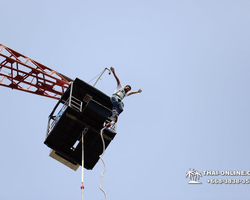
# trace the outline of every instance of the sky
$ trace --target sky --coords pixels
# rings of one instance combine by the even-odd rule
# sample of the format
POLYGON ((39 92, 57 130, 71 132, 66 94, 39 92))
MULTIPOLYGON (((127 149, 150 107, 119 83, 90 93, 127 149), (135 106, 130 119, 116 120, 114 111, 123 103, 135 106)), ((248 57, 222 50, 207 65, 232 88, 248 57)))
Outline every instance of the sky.
MULTIPOLYGON (((117 199, 124 200, 130 199, 143 200, 155 199, 162 200, 170 199, 175 200, 203 200, 218 199, 222 200, 249 199, 249 185, 250 176, 209 176, 206 172, 218 171, 220 173, 227 171, 250 171, 249 145, 250 115, 249 96, 250 72, 250 36, 250 0, 163 0, 89 1, 83 0, 61 1, 0 0, 1 27, 0 32, 0 43, 17 51, 73 79, 77 77, 88 82, 106 68, 113 66, 123 85, 131 84, 133 92, 141 88, 143 93, 124 98, 124 111, 119 118, 116 136, 107 149, 103 157, 107 167, 104 177, 103 188, 107 194, 107 200, 117 199), (197 180, 202 184, 190 184, 191 179, 186 175, 191 168, 203 175, 197 180), (223 183, 208 183, 208 181, 223 181, 223 183)), ((56 200, 81 199, 81 168, 76 172, 49 157, 50 150, 44 143, 48 117, 57 102, 56 100, 3 87, 0 87, 1 98, 0 171, 0 199, 17 200, 56 200)), ((99 161, 93 170, 84 170, 84 199, 90 200, 105 199, 104 195, 99 188, 103 164, 99 161)), ((95 86, 108 95, 112 94, 116 86, 114 77, 105 72, 101 80, 95 86)))

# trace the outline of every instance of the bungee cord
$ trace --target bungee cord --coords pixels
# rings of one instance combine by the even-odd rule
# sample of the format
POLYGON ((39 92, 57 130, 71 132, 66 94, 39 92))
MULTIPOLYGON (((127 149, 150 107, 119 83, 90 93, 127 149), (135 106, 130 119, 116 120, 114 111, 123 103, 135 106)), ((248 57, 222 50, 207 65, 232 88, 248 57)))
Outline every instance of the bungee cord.
POLYGON ((105 151, 105 144, 103 136, 103 130, 107 127, 103 127, 105 128, 102 128, 100 132, 103 145, 103 151, 101 155, 99 156, 103 163, 104 167, 104 169, 101 174, 101 182, 99 187, 102 192, 103 192, 105 196, 105 200, 107 200, 107 196, 106 193, 102 187, 103 181, 103 174, 105 173, 106 169, 106 165, 103 158, 101 157, 104 155, 105 151))

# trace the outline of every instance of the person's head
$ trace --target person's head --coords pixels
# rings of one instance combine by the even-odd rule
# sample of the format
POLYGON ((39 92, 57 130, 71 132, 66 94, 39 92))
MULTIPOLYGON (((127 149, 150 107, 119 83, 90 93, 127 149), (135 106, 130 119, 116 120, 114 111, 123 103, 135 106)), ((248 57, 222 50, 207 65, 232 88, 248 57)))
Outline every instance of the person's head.
POLYGON ((126 93, 130 91, 131 90, 131 86, 130 85, 126 85, 124 88, 124 89, 126 93))

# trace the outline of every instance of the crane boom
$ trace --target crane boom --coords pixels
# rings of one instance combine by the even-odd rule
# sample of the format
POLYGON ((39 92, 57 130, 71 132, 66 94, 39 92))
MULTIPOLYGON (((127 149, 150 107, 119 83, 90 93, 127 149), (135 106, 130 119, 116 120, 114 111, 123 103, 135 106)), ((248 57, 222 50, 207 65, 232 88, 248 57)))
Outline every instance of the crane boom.
POLYGON ((66 76, 51 69, 42 64, 39 63, 34 60, 27 57, 10 48, 0 44, 0 85, 3 86, 35 94, 55 99, 59 99, 69 86, 72 80, 66 76))

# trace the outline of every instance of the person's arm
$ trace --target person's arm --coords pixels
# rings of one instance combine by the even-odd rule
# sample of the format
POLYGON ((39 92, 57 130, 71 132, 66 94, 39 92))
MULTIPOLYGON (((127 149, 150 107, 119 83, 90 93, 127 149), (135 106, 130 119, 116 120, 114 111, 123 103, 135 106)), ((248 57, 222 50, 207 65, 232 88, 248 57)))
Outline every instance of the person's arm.
POLYGON ((129 92, 127 96, 129 96, 133 94, 140 93, 143 91, 140 89, 137 91, 135 91, 129 92))
POLYGON ((112 67, 110 67, 110 69, 112 72, 117 82, 117 85, 120 85, 120 81, 115 72, 114 68, 112 67))

